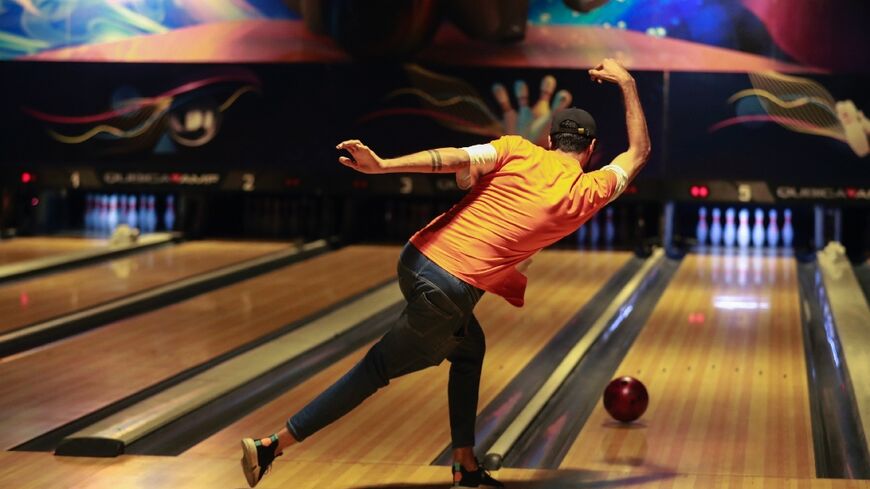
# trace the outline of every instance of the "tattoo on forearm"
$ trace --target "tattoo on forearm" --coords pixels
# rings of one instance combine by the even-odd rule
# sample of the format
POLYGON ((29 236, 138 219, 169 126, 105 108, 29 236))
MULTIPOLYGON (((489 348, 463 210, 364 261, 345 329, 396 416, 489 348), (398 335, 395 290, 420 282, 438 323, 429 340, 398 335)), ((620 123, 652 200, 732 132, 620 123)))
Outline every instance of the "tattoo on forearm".
POLYGON ((441 154, 434 150, 428 150, 427 152, 430 156, 430 160, 432 167, 432 172, 436 172, 441 170, 442 166, 441 154))

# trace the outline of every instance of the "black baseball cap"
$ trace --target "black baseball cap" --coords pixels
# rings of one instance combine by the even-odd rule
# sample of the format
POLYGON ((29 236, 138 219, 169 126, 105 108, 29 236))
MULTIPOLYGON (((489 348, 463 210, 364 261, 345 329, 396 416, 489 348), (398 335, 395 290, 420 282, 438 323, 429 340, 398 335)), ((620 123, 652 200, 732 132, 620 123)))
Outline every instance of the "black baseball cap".
POLYGON ((552 135, 563 133, 572 134, 577 134, 591 138, 595 138, 597 133, 597 126, 595 120, 587 111, 577 108, 573 108, 562 109, 555 112, 552 118, 550 133, 552 135), (572 121, 577 124, 577 128, 564 127, 562 123, 566 121, 572 121))

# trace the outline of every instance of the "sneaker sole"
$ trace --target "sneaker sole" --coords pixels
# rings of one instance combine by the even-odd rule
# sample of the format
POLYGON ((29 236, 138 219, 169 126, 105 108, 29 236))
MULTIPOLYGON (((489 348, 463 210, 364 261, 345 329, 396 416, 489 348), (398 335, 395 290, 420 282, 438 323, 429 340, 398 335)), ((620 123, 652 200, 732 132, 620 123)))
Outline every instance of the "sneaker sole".
POLYGON ((253 439, 247 438, 240 441, 243 453, 241 460, 242 469, 246 478, 247 482, 251 488, 255 487, 259 481, 257 476, 258 462, 257 452, 255 443, 253 439))

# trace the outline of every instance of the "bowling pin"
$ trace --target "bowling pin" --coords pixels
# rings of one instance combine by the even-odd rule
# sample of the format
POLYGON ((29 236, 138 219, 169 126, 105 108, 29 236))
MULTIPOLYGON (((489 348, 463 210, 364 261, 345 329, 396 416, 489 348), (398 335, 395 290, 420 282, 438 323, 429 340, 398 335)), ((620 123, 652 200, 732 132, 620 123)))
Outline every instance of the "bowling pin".
POLYGON ((784 222, 781 235, 782 236, 783 246, 788 248, 792 246, 794 235, 792 223, 792 213, 790 209, 784 209, 784 222))
POLYGON ((107 218, 106 229, 109 234, 113 232, 118 223, 118 194, 112 194, 109 199, 109 208, 107 218))
POLYGON ((598 216, 596 213, 589 222, 590 226, 589 234, 590 238, 590 247, 594 248, 597 247, 600 236, 600 226, 598 220, 598 216))
POLYGON ((127 224, 132 228, 136 228, 139 226, 138 219, 137 206, 136 208, 137 203, 135 195, 128 195, 127 216, 127 224))
POLYGON ((704 246, 706 242, 708 233, 708 227, 706 219, 707 212, 706 208, 702 206, 698 211, 698 222, 696 228, 696 238, 698 246, 704 246))
POLYGON ((118 208, 118 216, 117 225, 127 224, 127 196, 123 194, 119 195, 118 208))
POLYGON ((98 234, 104 234, 107 228, 109 206, 108 195, 103 194, 103 195, 98 196, 98 203, 99 211, 97 214, 96 229, 97 227, 98 234))
POLYGON ((759 248, 763 246, 764 242, 765 234, 765 230, 763 222, 763 218, 764 218, 762 209, 756 209, 754 215, 754 223, 752 231, 752 240, 753 246, 759 248))
POLYGON ((710 243, 714 246, 718 246, 721 244, 722 236, 722 227, 720 219, 721 217, 721 212, 719 208, 713 208, 712 213, 712 222, 709 231, 710 243))
POLYGON ((579 227, 576 232, 576 236, 577 240, 578 248, 581 248, 585 246, 587 235, 587 228, 584 224, 579 227))
POLYGON ((95 202, 95 198, 93 194, 87 194, 86 199, 84 222, 86 234, 91 234, 94 230, 94 218, 95 202))
POLYGON ((144 228, 147 226, 147 204, 146 195, 140 193, 138 204, 139 202, 139 207, 137 219, 139 224, 140 229, 143 233, 148 231, 144 228))
POLYGON ((778 218, 776 209, 771 209, 768 214, 769 220, 767 228, 767 238, 768 246, 772 248, 777 247, 779 239, 779 233, 777 221, 778 218))
POLYGON ((154 232, 156 228, 157 217, 155 207, 156 197, 153 195, 147 195, 147 202, 148 206, 146 216, 147 214, 147 222, 148 232, 154 232))
MULTIPOLYGON (((174 195, 168 195, 166 202, 166 208, 164 214, 164 221, 165 227, 167 231, 172 231, 174 227, 175 220, 174 195)), ((276 211, 276 217, 281 217, 278 216, 276 211)))
POLYGON ((743 248, 748 247, 750 240, 749 211, 746 209, 741 209, 738 214, 739 218, 739 224, 737 230, 737 240, 740 247, 743 248))
POLYGON ((605 209, 605 247, 612 247, 615 237, 614 210, 610 206, 605 209))
POLYGON ((723 239, 725 247, 730 247, 734 246, 736 238, 735 212, 733 208, 728 208, 725 213, 726 221, 724 228, 723 239))

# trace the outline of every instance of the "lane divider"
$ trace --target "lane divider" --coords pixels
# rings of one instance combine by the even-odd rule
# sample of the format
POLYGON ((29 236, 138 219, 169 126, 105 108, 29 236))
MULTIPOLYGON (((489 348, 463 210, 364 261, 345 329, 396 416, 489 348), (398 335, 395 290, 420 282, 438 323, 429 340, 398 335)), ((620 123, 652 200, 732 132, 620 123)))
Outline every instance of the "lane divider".
MULTIPOLYGON (((522 434, 532 423, 550 399, 580 362, 597 338, 609 327, 613 327, 614 322, 619 323, 631 313, 633 306, 629 304, 629 299, 640 286, 646 276, 665 259, 665 254, 661 248, 657 248, 649 258, 614 299, 589 330, 571 350, 514 420, 489 449, 486 459, 499 461, 493 465, 499 465, 502 458, 515 444, 522 434)), ((489 466, 490 471, 500 467, 489 466)))

